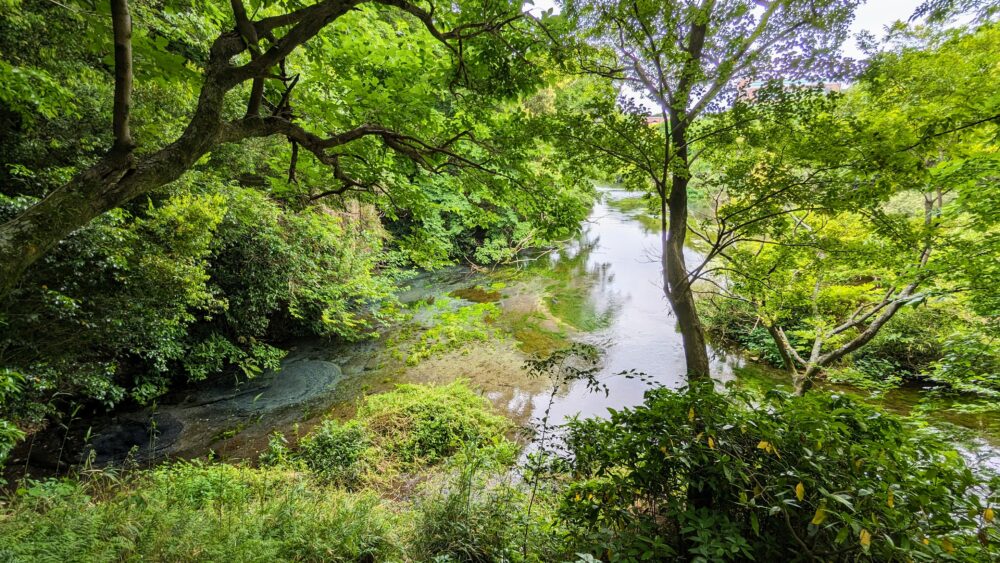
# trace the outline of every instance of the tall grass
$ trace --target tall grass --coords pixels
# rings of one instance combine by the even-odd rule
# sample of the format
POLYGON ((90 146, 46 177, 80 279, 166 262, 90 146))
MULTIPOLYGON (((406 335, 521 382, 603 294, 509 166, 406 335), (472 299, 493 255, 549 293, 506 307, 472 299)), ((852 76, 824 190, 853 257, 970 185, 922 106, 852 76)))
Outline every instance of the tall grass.
POLYGON ((350 493, 324 486, 304 475, 279 469, 255 469, 241 466, 176 463, 142 474, 117 491, 109 491, 97 481, 52 481, 37 483, 21 491, 0 515, 0 561, 117 561, 130 560, 179 561, 383 561, 397 558, 403 552, 400 516, 373 493, 350 493))

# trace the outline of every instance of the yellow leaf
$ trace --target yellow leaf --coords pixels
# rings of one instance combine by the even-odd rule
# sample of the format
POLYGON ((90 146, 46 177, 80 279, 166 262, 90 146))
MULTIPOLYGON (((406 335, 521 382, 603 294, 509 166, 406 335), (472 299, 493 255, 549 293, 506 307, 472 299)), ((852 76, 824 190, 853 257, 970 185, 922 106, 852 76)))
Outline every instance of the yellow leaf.
POLYGON ((769 451, 771 446, 769 442, 763 440, 758 443, 757 448, 760 449, 764 449, 765 451, 769 451))
POLYGON ((859 539, 861 546, 865 548, 869 547, 871 543, 871 534, 865 529, 861 529, 859 539))
POLYGON ((890 508, 894 508, 894 492, 891 488, 888 492, 887 505, 890 508))
POLYGON ((693 422, 695 418, 695 412, 692 405, 689 410, 688 416, 689 422, 693 422))
POLYGON ((827 514, 824 506, 820 505, 822 506, 818 507, 811 522, 811 524, 818 526, 822 524, 825 521, 827 514))
POLYGON ((803 483, 799 482, 795 487, 795 491, 796 497, 799 501, 803 500, 805 495, 805 491, 803 483))
POLYGON ((715 444, 713 438, 710 436, 709 435, 707 442, 710 449, 714 449, 715 448, 715 444))
POLYGON ((582 498, 579 492, 575 496, 575 500, 576 502, 580 502, 582 498))
POLYGON ((984 510, 983 515, 985 521, 989 523, 993 522, 995 516, 994 511, 990 506, 984 510))
POLYGON ((941 545, 944 550, 949 554, 955 553, 954 547, 949 538, 946 537, 941 540, 941 545))
POLYGON ((660 449, 661 453, 665 454, 667 453, 667 449, 665 446, 661 446, 659 449, 660 449))
POLYGON ((704 434, 704 432, 700 432, 695 438, 695 440, 696 442, 701 440, 701 439, 704 434))

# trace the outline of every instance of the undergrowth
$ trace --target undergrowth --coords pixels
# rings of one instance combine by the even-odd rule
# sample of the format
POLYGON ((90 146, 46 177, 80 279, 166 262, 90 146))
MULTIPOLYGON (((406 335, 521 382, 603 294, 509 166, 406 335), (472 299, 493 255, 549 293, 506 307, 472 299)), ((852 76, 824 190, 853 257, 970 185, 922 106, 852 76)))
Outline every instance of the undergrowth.
POLYGON ((433 561, 440 562, 848 560, 993 561, 1000 535, 995 513, 1000 481, 977 474, 945 443, 889 414, 844 396, 815 394, 800 398, 774 392, 761 396, 733 390, 721 394, 708 387, 681 391, 651 390, 642 406, 609 413, 609 418, 570 421, 560 447, 539 447, 526 463, 517 463, 517 447, 504 437, 511 425, 461 381, 442 387, 408 385, 363 400, 353 421, 323 423, 292 448, 277 436, 259 467, 178 461, 145 471, 94 471, 64 479, 26 482, 0 506, 0 561, 433 561))

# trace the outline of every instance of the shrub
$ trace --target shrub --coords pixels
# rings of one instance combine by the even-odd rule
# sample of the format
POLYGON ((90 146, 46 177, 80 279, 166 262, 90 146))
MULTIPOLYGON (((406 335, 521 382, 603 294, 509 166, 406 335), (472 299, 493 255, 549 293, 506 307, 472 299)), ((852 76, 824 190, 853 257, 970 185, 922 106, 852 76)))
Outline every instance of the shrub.
POLYGON ((319 427, 302 439, 298 456, 310 470, 327 480, 349 487, 357 482, 362 472, 361 464, 362 458, 370 443, 366 428, 357 421, 342 423, 335 420, 326 420, 319 427))
MULTIPOLYGON (((736 347, 744 350, 757 361, 776 367, 783 367, 783 362, 778 349, 768 331, 760 324, 756 314, 750 306, 743 302, 724 298, 710 298, 705 301, 703 318, 707 332, 718 346, 736 347)), ((789 334, 790 338, 794 338, 794 334, 789 334)))
POLYGON ((298 449, 291 450, 281 434, 272 435, 268 449, 259 457, 262 464, 289 468, 304 467, 325 481, 350 488, 369 486, 381 490, 398 483, 397 477, 405 473, 414 474, 447 461, 459 465, 474 461, 465 458, 469 451, 476 451, 476 464, 488 464, 492 470, 506 469, 515 463, 518 447, 503 435, 512 425, 506 418, 493 412, 489 401, 473 392, 464 382, 457 381, 445 386, 401 385, 391 392, 365 397, 361 402, 355 419, 347 422, 327 420, 301 439, 298 449))
POLYGON ((643 406, 612 412, 610 418, 571 421, 567 440, 574 479, 567 489, 559 513, 578 547, 608 560, 681 558, 704 561, 753 559, 761 561, 792 559, 971 560, 994 557, 1000 533, 989 505, 998 501, 997 493, 978 488, 982 484, 954 450, 930 434, 905 426, 898 418, 839 395, 814 394, 801 399, 774 392, 760 398, 736 392, 723 395, 704 387, 687 391, 651 390, 643 406))
POLYGON ((436 463, 456 453, 464 444, 489 445, 505 441, 503 435, 510 427, 510 422, 502 416, 494 413, 488 400, 472 391, 464 382, 457 381, 450 384, 441 386, 400 385, 392 392, 367 397, 358 410, 358 419, 368 427, 374 441, 387 456, 393 456, 405 463, 436 463))

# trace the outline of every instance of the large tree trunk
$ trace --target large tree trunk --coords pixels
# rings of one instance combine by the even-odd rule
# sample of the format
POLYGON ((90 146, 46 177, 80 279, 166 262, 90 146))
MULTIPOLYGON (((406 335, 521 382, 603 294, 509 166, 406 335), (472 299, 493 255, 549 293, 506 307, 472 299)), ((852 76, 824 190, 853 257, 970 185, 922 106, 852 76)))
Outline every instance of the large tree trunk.
POLYGON ((137 163, 131 154, 114 151, 95 165, 79 174, 67 184, 55 190, 21 214, 0 226, 0 296, 11 290, 28 267, 69 235, 103 213, 122 205, 139 195, 160 187, 176 179, 207 151, 192 147, 181 151, 181 147, 171 146, 149 156, 137 163))
POLYGON ((684 347, 687 375, 690 381, 710 378, 710 368, 705 333, 698 314, 684 255, 684 247, 688 226, 688 196, 687 192, 690 176, 688 170, 688 154, 683 125, 675 115, 671 117, 671 132, 675 163, 675 170, 672 176, 672 183, 667 204, 669 219, 666 231, 661 236, 663 251, 662 255, 665 292, 677 320, 684 347))

